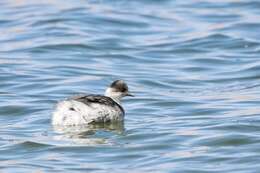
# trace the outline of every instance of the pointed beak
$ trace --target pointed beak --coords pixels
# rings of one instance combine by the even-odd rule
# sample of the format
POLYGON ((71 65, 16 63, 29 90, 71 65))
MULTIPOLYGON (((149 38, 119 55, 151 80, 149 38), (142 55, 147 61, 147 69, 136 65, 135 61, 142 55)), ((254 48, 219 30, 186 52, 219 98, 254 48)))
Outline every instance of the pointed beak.
POLYGON ((134 97, 134 95, 130 93, 127 93, 126 96, 129 96, 134 97))

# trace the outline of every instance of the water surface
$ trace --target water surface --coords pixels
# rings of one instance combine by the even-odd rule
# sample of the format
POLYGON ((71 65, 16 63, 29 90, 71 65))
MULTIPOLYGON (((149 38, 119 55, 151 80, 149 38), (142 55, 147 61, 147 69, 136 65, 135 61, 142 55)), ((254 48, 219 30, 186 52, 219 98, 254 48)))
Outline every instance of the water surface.
POLYGON ((260 170, 260 125, 260 100, 260 32, 260 2, 252 0, 247 1, 221 0, 215 2, 208 0, 194 0, 184 1, 156 0, 130 1, 120 0, 110 1, 106 0, 74 1, 70 0, 40 1, 5 0, 0 2, 1 8, 0 17, 0 169, 4 172, 157 172, 200 173, 209 172, 250 173, 260 170), (102 94, 107 86, 115 79, 124 79, 136 97, 125 99, 123 103, 126 113, 125 123, 91 127, 63 128, 55 128, 50 125, 51 114, 57 101, 78 93, 97 93, 102 94))

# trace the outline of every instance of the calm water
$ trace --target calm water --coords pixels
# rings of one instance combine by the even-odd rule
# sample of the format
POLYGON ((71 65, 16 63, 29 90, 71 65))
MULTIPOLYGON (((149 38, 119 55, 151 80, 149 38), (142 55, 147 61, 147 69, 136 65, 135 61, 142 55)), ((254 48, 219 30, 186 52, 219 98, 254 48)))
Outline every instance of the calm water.
POLYGON ((116 172, 204 173, 209 172, 248 173, 259 172, 260 168, 260 18, 260 1, 248 0, 195 0, 183 1, 153 0, 134 1, 118 0, 113 1, 105 0, 88 1, 56 0, 37 1, 29 0, 2 0, 0 4, 0 132, 0 172, 116 172), (50 125, 50 118, 56 102, 76 93, 103 93, 108 84, 115 79, 125 79, 136 97, 124 99, 126 114, 125 123, 94 127, 55 128, 50 125))

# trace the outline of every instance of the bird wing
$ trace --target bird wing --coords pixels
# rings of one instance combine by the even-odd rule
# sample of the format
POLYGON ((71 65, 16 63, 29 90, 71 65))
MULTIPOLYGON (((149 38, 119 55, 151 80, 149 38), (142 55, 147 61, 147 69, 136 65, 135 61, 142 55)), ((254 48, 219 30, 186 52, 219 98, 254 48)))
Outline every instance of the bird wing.
POLYGON ((123 107, 116 102, 111 98, 106 96, 100 95, 95 95, 91 94, 89 95, 77 95, 70 98, 70 99, 81 102, 85 104, 90 106, 93 103, 102 104, 104 105, 113 107, 116 106, 123 112, 123 114, 125 113, 123 107))
POLYGON ((91 104, 92 103, 96 103, 105 105, 109 106, 113 106, 118 105, 114 100, 109 97, 104 96, 100 95, 78 95, 74 96, 70 98, 68 99, 70 99, 81 102, 87 105, 91 104))

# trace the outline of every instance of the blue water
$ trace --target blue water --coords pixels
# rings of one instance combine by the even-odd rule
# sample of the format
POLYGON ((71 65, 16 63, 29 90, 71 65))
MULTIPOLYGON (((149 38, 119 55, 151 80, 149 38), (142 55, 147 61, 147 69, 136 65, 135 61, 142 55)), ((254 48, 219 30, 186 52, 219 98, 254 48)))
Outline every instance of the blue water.
POLYGON ((173 1, 167 0, 114 0, 83 0, 79 1, 65 0, 28 1, 20 0, 2 0, 0 4, 0 166, 0 172, 97 172, 101 173, 112 172, 204 173, 208 172, 221 173, 257 173, 260 169, 260 22, 260 1, 252 0, 220 0, 216 1, 204 0, 173 1), (49 123, 56 102, 77 93, 104 93, 105 88, 115 79, 124 79, 136 97, 124 99, 123 104, 126 112, 125 123, 91 127, 55 128, 49 123))

